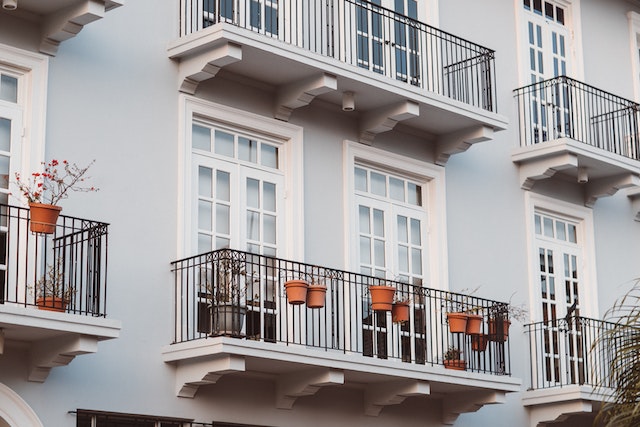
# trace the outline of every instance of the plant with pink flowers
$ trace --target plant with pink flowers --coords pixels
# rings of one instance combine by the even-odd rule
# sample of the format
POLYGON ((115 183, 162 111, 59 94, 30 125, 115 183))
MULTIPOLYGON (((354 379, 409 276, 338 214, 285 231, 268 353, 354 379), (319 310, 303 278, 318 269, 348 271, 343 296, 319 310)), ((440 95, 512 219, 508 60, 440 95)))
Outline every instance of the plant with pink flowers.
POLYGON ((33 172, 28 179, 23 180, 19 173, 15 173, 16 183, 20 191, 29 203, 42 203, 56 205, 61 200, 68 197, 68 191, 81 192, 99 191, 96 187, 84 185, 87 179, 86 173, 95 161, 90 162, 86 167, 80 167, 65 160, 60 161, 53 159, 47 163, 42 161, 43 168, 42 172, 33 172))

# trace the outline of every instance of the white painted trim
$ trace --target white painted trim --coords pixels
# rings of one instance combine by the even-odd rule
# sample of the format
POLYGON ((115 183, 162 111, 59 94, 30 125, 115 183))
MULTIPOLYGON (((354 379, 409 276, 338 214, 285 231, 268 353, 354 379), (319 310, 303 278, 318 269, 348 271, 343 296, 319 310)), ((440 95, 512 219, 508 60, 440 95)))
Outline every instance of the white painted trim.
POLYGON ((287 226, 285 242, 282 247, 283 253, 279 256, 286 259, 304 261, 304 226, 303 161, 303 131, 301 127, 284 122, 197 98, 189 95, 181 94, 179 98, 179 104, 178 169, 178 194, 177 215, 178 221, 177 240, 179 257, 191 255, 191 244, 189 240, 192 233, 190 196, 191 192, 191 120, 194 115, 205 117, 214 122, 225 124, 237 129, 243 129, 251 133, 262 134, 282 142, 282 167, 285 177, 285 222, 287 226))
MULTIPOLYGON (((0 64, 19 76, 19 86, 18 103, 23 109, 23 121, 24 135, 22 141, 22 150, 20 154, 20 165, 14 168, 24 175, 28 175, 35 170, 39 170, 45 154, 46 112, 48 72, 48 66, 49 58, 45 55, 26 51, 6 45, 0 43, 0 64)), ((21 197, 20 201, 24 202, 21 197)))
POLYGON ((589 208, 531 192, 525 192, 526 232, 528 261, 529 293, 529 310, 532 320, 541 320, 541 312, 538 293, 539 276, 538 253, 535 236, 534 213, 536 209, 541 209, 562 217, 566 217, 578 223, 577 236, 580 243, 583 268, 582 272, 580 301, 581 315, 585 317, 599 318, 596 266, 596 262, 593 213, 589 208))
POLYGON ((640 14, 634 11, 629 11, 627 14, 629 29, 630 54, 631 66, 633 74, 634 99, 636 102, 640 101, 640 57, 639 53, 640 47, 640 14))
MULTIPOLYGON (((427 202, 428 222, 423 233, 427 242, 429 255, 428 266, 429 276, 424 279, 426 288, 449 289, 446 226, 445 169, 440 166, 361 144, 356 142, 345 140, 343 146, 344 216, 345 230, 357 230, 357 212, 352 208, 355 204, 353 168, 357 160, 389 170, 396 171, 400 176, 404 175, 423 183, 423 187, 427 193, 427 202)), ((358 265, 355 255, 357 251, 356 244, 350 232, 344 233, 345 261, 346 268, 356 271, 358 265)))
POLYGON ((4 384, 0 383, 0 421, 6 422, 9 427, 43 427, 43 423, 39 419, 35 412, 31 408, 20 396, 4 384))

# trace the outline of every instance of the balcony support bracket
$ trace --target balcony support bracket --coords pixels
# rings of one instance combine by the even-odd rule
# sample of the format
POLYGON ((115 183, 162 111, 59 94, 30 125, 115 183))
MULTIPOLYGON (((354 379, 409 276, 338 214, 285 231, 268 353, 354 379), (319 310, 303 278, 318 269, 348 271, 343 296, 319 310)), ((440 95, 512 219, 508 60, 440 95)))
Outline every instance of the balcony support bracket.
POLYGON ((393 405, 402 403, 407 397, 414 396, 425 396, 430 394, 430 383, 426 381, 416 380, 415 381, 405 382, 405 381, 396 383, 390 382, 372 385, 368 387, 365 392, 365 414, 369 416, 378 416, 383 408, 388 405, 393 405))
POLYGON ((633 210, 635 213, 635 218, 633 218, 637 221, 640 221, 640 188, 635 188, 631 190, 629 190, 627 194, 632 203, 633 210))
POLYGON ((332 91, 337 90, 337 77, 327 73, 322 74, 286 85, 279 88, 275 108, 275 118, 284 121, 288 121, 293 110, 306 106, 317 96, 332 91))
POLYGON ((366 113, 361 120, 360 125, 360 142, 364 144, 371 145, 374 139, 377 134, 389 131, 395 127, 397 123, 408 119, 417 117, 420 115, 418 102, 406 100, 398 104, 388 106, 366 113))
POLYGON ((550 158, 546 158, 541 161, 533 161, 520 164, 519 168, 521 187, 526 190, 531 190, 537 181, 544 179, 550 178, 560 171, 568 169, 577 169, 578 165, 578 156, 572 153, 561 153, 550 158))
POLYGON ((321 387, 332 385, 340 385, 344 384, 344 374, 341 370, 326 368, 326 369, 298 372, 282 376, 277 380, 276 403, 276 407, 280 409, 292 409, 293 405, 298 397, 314 395, 321 387))
POLYGON ((453 425, 461 413, 466 413, 475 412, 487 404, 506 403, 506 392, 489 391, 487 392, 456 393, 454 398, 448 398, 443 400, 442 422, 446 425, 453 425))
POLYGON ((476 127, 448 134, 439 139, 436 146, 436 158, 435 163, 441 166, 445 166, 451 155, 464 152, 470 148, 470 146, 476 143, 483 142, 493 139, 493 128, 486 126, 478 126, 476 127))
POLYGON ((44 382, 48 376, 52 368, 67 365, 78 355, 93 353, 97 352, 97 345, 98 339, 94 337, 82 335, 76 335, 59 338, 53 338, 37 342, 33 344, 30 350, 30 366, 28 380, 35 382, 44 382))
POLYGON ((122 5, 122 1, 86 0, 72 7, 63 9, 47 18, 42 27, 42 39, 39 49, 41 52, 51 56, 56 56, 60 43, 76 36, 82 29, 86 25, 104 17, 106 11, 118 6, 122 5))
POLYGON ((585 184, 585 206, 592 208, 597 200, 602 197, 614 195, 618 190, 629 188, 640 188, 640 176, 630 173, 628 174, 602 179, 585 184))
POLYGON ((200 386, 214 384, 224 375, 229 373, 245 371, 245 361, 244 357, 231 355, 226 355, 215 359, 201 358, 194 360, 180 361, 176 368, 176 393, 178 397, 193 398, 197 392, 200 386))
POLYGON ((197 87, 202 81, 213 78, 219 72, 222 67, 229 65, 242 59, 242 47, 236 43, 227 42, 203 53, 180 61, 179 70, 180 91, 191 95, 195 94, 197 87))

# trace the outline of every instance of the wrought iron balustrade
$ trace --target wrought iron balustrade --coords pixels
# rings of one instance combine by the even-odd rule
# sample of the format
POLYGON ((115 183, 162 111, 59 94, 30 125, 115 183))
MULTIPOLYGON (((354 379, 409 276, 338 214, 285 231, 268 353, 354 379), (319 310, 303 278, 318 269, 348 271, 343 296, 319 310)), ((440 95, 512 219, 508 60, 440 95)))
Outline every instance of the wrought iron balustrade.
POLYGON ((578 316, 556 319, 545 322, 539 322, 527 325, 525 329, 529 336, 531 359, 531 389, 540 389, 573 385, 587 385, 597 387, 615 388, 616 380, 610 373, 610 365, 623 342, 626 338, 621 335, 612 339, 602 340, 603 336, 611 331, 615 327, 614 323, 578 316))
POLYGON ((0 304, 10 304, 20 306, 38 306, 38 299, 50 299, 55 296, 51 285, 54 280, 59 289, 54 293, 65 296, 66 304, 65 312, 91 316, 106 317, 107 265, 107 247, 108 227, 106 223, 60 215, 53 234, 33 233, 30 229, 30 210, 25 208, 0 204, 0 304), (38 290, 38 285, 44 278, 48 285, 43 293, 38 290))
POLYGON ((279 41, 418 87, 489 111, 496 112, 496 96, 494 62, 494 51, 365 0, 296 0, 280 1, 276 0, 260 2, 253 0, 183 0, 181 34, 185 36, 221 22, 231 24, 279 41))
POLYGON ((503 375, 510 374, 509 340, 490 334, 488 316, 497 314, 508 327, 508 314, 504 312, 504 303, 365 275, 245 252, 223 249, 172 262, 175 277, 175 343, 222 335, 283 345, 387 359, 417 364, 443 364, 443 353, 451 346, 461 350, 468 370, 503 375), (396 289, 396 299, 409 301, 409 321, 394 324, 391 313, 372 310, 368 286, 389 284, 396 289), (310 308, 307 304, 293 305, 287 301, 284 284, 290 278, 299 278, 327 286, 323 308, 310 308), (480 334, 450 333, 446 317, 448 311, 464 311, 484 315, 480 334))
POLYGON ((518 104, 521 146, 527 146, 564 137, 573 139, 598 148, 636 160, 640 160, 640 137, 639 133, 640 105, 636 103, 564 76, 560 76, 515 90, 515 96, 518 104))

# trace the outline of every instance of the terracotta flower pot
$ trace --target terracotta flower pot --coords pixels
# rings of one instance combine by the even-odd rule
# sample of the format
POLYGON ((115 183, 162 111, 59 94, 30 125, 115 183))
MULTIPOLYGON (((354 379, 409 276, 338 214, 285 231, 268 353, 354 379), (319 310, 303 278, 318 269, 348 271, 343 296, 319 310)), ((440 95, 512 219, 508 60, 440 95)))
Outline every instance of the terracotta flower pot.
POLYGON ((285 283, 285 289, 287 297, 289 303, 293 305, 297 305, 304 304, 307 298, 307 291, 309 286, 307 282, 303 280, 296 280, 290 280, 285 283))
POLYGON ((473 351, 485 351, 487 347, 489 339, 489 336, 486 334, 480 334, 476 335, 471 336, 471 347, 473 351))
POLYGON ((313 286, 309 286, 307 290, 306 301, 308 308, 323 308, 325 305, 325 297, 327 289, 326 286, 317 285, 313 286))
POLYGON ((395 323, 403 323, 409 321, 410 309, 409 302, 397 302, 392 304, 392 321, 395 323))
POLYGON ((371 295, 372 309, 375 311, 390 311, 392 308, 392 304, 395 293, 395 288, 387 286, 377 286, 373 285, 368 287, 371 295))
POLYGON ((53 311, 58 312, 66 312, 67 301, 62 298, 53 296, 47 296, 45 297, 37 297, 36 302, 37 307, 41 310, 53 311))
POLYGON ((445 367, 445 368, 449 369, 458 370, 466 370, 466 362, 463 360, 455 359, 457 360, 444 360, 443 363, 445 367))
POLYGON ((489 338, 491 341, 502 342, 506 341, 509 333, 509 329, 511 322, 505 319, 503 320, 498 320, 491 318, 488 323, 489 334, 489 338))
POLYGON ((447 316, 449 327, 451 333, 465 333, 466 329, 468 316, 466 313, 456 312, 448 312, 447 316))
POLYGON ((469 314, 467 320, 466 328, 465 330, 466 334, 471 335, 475 335, 480 334, 482 324, 483 316, 475 314, 469 314))
POLYGON ((30 209, 30 230, 35 233, 39 233, 50 234, 54 233, 57 221, 62 208, 54 205, 37 203, 31 202, 33 203, 29 203, 30 209))

